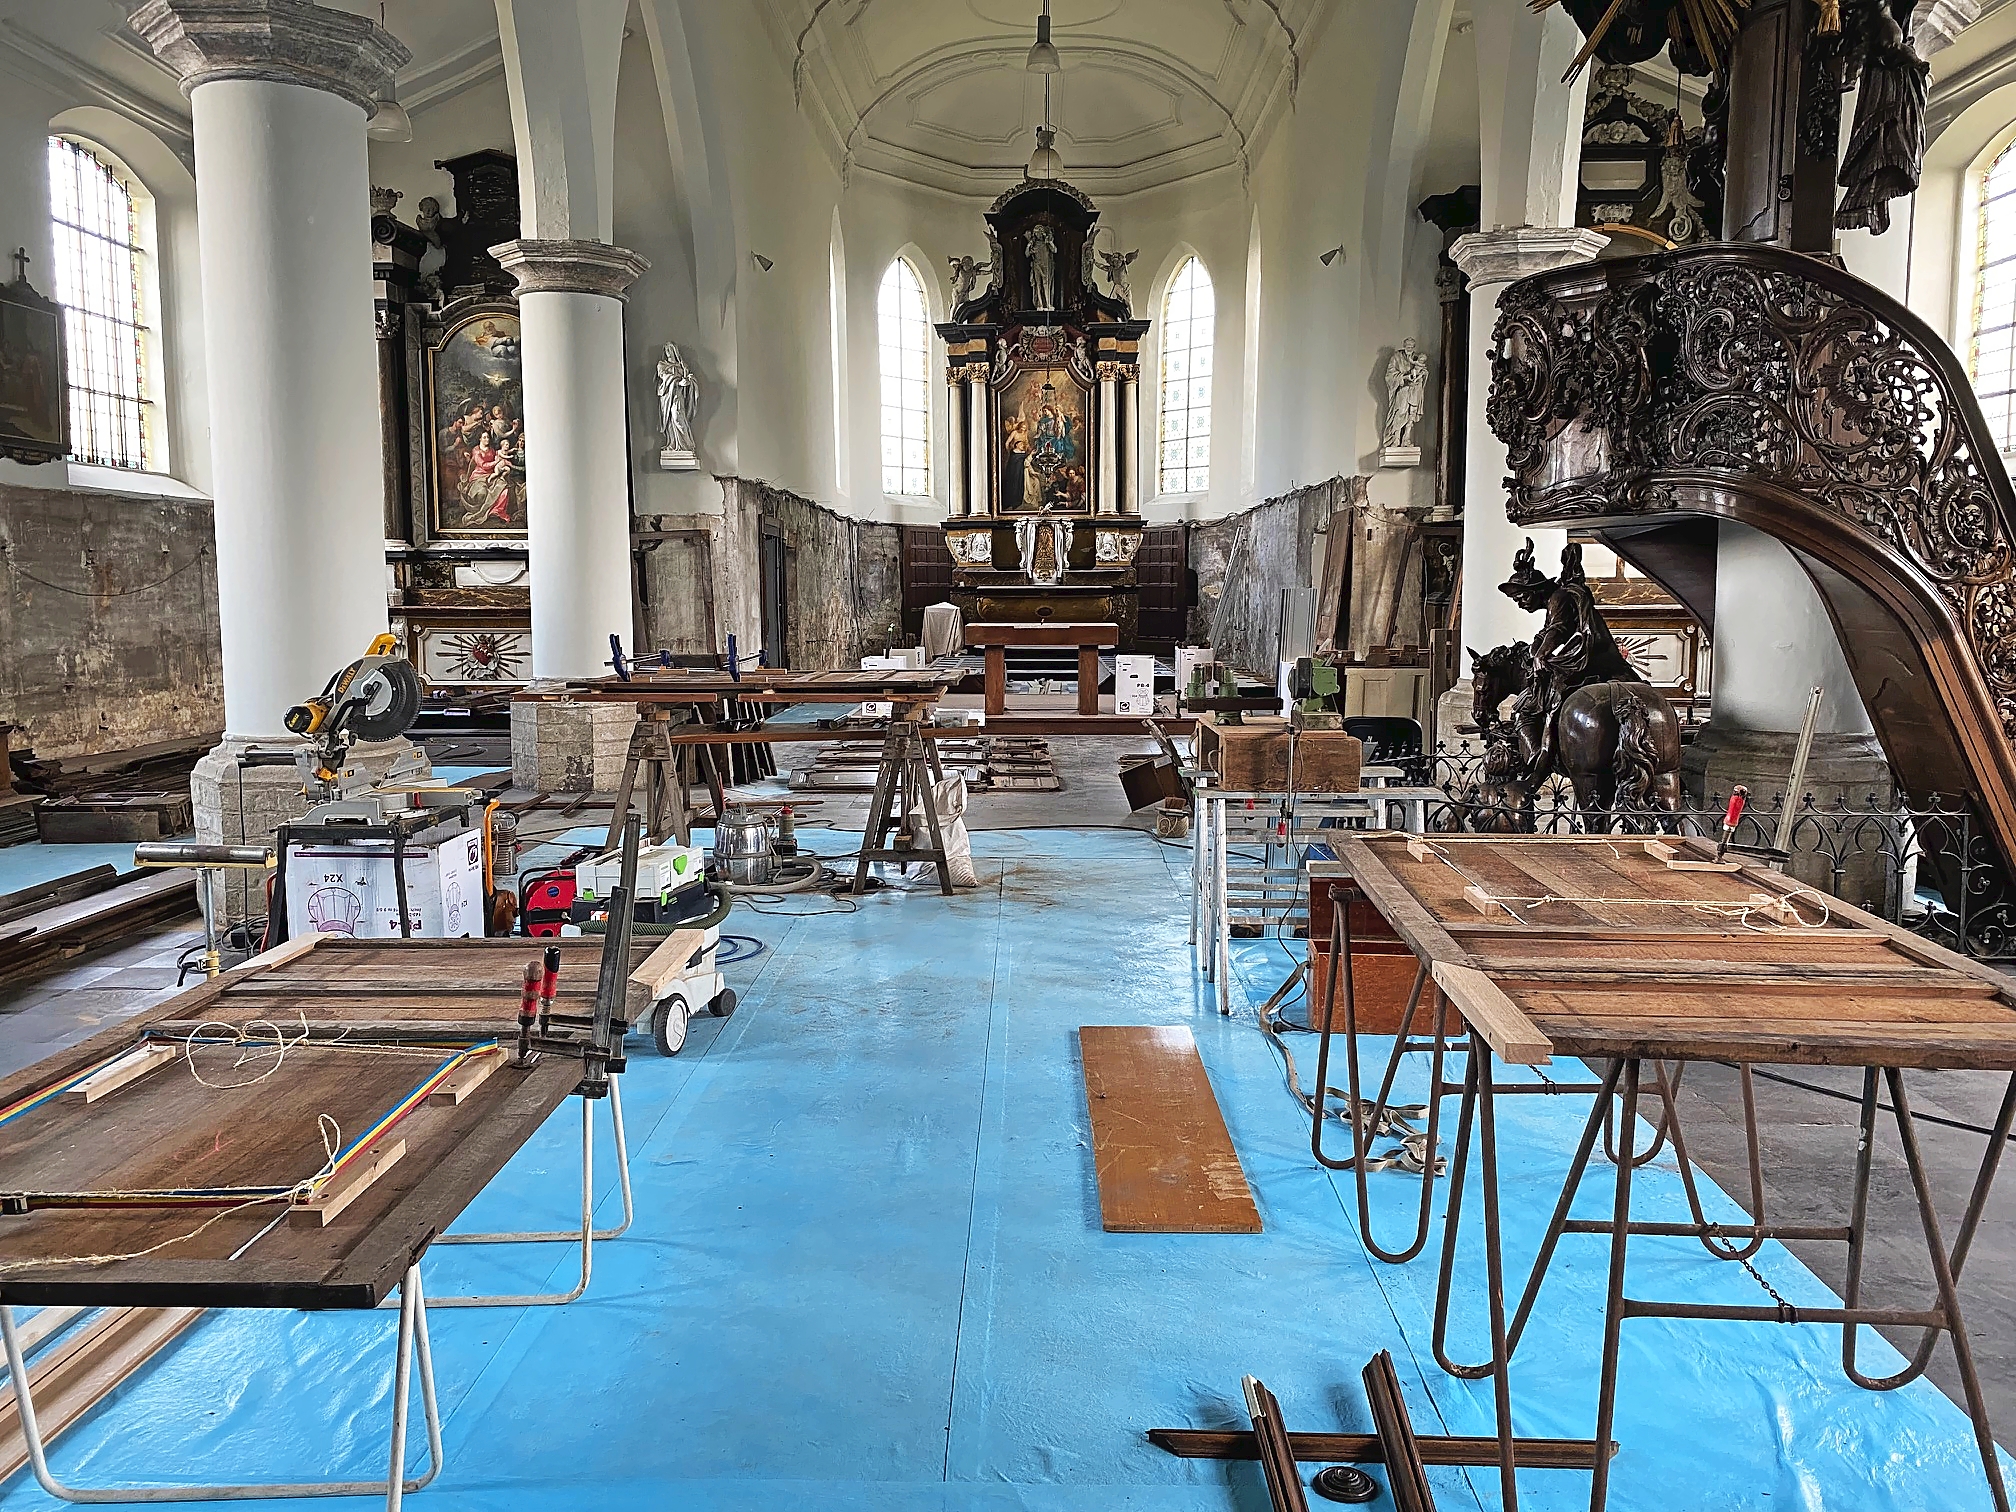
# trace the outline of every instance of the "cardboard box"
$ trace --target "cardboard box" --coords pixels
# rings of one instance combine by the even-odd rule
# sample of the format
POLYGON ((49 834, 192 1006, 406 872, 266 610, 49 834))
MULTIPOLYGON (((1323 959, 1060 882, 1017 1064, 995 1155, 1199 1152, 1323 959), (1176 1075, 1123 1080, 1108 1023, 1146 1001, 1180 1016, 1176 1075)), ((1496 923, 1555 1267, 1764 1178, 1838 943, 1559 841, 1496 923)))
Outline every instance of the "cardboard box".
MULTIPOLYGON (((1200 715, 1195 734, 1198 766, 1217 775, 1217 787, 1230 792, 1287 792, 1290 787, 1290 733, 1287 720, 1276 716, 1246 716, 1240 725, 1226 725, 1217 715, 1200 715)), ((1364 747, 1358 739, 1340 731, 1300 731, 1293 739, 1293 789, 1305 793, 1338 793, 1359 791, 1364 747)))
POLYGON ((1184 796, 1180 775, 1166 758, 1153 756, 1123 758, 1120 767, 1120 780, 1131 810, 1137 811, 1170 799, 1182 800, 1184 796))
MULTIPOLYGON (((290 845, 285 863, 289 938, 301 938, 318 932, 361 938, 397 938, 401 936, 391 841, 370 840, 350 844, 290 845)), ((426 938, 481 937, 485 926, 481 834, 470 830, 433 846, 408 850, 404 860, 408 915, 412 936, 426 938)))
POLYGON ((1123 655, 1115 657, 1115 712, 1120 715, 1151 716, 1155 714, 1154 675, 1154 657, 1140 655, 1123 655))

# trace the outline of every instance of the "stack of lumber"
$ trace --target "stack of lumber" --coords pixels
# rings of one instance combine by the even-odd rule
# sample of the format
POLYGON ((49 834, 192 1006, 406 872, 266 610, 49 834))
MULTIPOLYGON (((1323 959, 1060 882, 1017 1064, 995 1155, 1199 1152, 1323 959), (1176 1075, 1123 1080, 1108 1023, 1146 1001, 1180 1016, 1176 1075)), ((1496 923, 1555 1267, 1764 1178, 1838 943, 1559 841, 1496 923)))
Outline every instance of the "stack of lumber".
MULTIPOLYGON (((18 1333, 26 1361, 38 1426, 45 1444, 52 1442, 201 1315, 201 1308, 45 1307, 23 1320, 18 1333)), ((29 1461, 12 1384, 0 1387, 0 1484, 26 1466, 29 1461)))
POLYGON ((218 743, 219 735, 208 735, 198 738, 164 742, 112 752, 44 759, 35 757, 31 751, 14 751, 9 756, 15 786, 55 798, 112 789, 124 792, 188 792, 190 774, 197 761, 218 743))
POLYGON ((10 976, 36 969, 100 946, 112 944, 140 930, 195 913, 197 906, 196 875, 181 870, 117 872, 111 865, 102 865, 0 896, 0 972, 10 976))

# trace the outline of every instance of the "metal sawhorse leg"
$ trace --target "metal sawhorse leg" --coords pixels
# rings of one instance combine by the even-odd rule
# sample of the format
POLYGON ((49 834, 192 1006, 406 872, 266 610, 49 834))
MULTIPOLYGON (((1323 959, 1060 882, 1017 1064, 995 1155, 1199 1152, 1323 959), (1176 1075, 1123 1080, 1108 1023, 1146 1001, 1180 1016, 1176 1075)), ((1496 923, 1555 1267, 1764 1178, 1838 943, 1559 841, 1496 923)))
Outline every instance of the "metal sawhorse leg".
POLYGON ((388 1512, 398 1512, 405 1494, 423 1489, 438 1475, 445 1457, 426 1320, 426 1305, 418 1264, 408 1267, 400 1284, 389 1473, 385 1481, 83 1488, 56 1481, 49 1468, 30 1389, 30 1375, 20 1344, 12 1307, 0 1305, 0 1337, 16 1399, 23 1438, 34 1477, 49 1495, 74 1504, 94 1505, 383 1495, 388 1512), (430 1464, 424 1475, 409 1479, 404 1472, 413 1365, 417 1356, 430 1464))

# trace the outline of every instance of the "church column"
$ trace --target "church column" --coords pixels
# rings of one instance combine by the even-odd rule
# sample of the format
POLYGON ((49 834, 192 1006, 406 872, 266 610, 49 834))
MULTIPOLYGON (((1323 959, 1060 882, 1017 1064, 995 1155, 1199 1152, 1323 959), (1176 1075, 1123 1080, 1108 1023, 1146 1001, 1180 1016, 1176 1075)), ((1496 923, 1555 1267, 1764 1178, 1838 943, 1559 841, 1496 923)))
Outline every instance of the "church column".
POLYGON ((227 738, 287 740, 281 717, 388 627, 366 122, 369 109, 410 55, 395 38, 361 17, 298 0, 153 0, 132 14, 131 27, 180 78, 192 112, 207 368, 227 738))
POLYGON ((984 364, 974 364, 966 369, 968 389, 967 409, 969 425, 967 457, 969 471, 968 506, 970 513, 986 515, 993 512, 988 473, 990 453, 989 438, 988 370, 984 364))
POLYGON ((522 347, 533 674, 540 678, 593 676, 605 670, 610 633, 631 636, 631 518, 625 396, 623 292, 649 268, 646 259, 612 243, 615 93, 627 0, 495 0, 519 167, 521 239, 489 249, 518 282, 522 347))
MULTIPOLYGON (((1568 227, 1521 226, 1463 236, 1454 243, 1450 255, 1469 281, 1469 382, 1464 464, 1469 496, 1464 517, 1461 646, 1481 653, 1501 644, 1531 639, 1537 620, 1495 589, 1512 568, 1514 554, 1529 536, 1535 541, 1536 564, 1551 577, 1556 571, 1566 532, 1517 526, 1508 519, 1506 504, 1507 448, 1493 434, 1487 418, 1494 330, 1499 299, 1506 285, 1517 279, 1592 258, 1607 240, 1598 232, 1568 227)), ((1460 668, 1467 678, 1468 658, 1464 653, 1460 668)), ((1467 689, 1463 709, 1468 718, 1467 689)))
POLYGON ((1139 516, 1141 498, 1140 481, 1143 466, 1140 448, 1139 387, 1139 369, 1129 364, 1123 371, 1121 385, 1123 490, 1121 500, 1121 513, 1131 516, 1139 516))
POLYGON ((489 249, 518 281, 526 437, 526 478, 533 671, 538 678, 599 676, 608 660, 608 635, 631 636, 630 517, 624 377, 623 293, 649 264, 632 251, 598 242, 518 240, 489 249))
POLYGON ((1095 512, 1099 515, 1113 515, 1119 510, 1118 448, 1120 421, 1116 403, 1118 384, 1118 363, 1102 362, 1097 365, 1099 418, 1098 435, 1098 477, 1095 512))
POLYGON ((971 513, 966 462, 967 419, 965 412, 965 387, 959 367, 947 369, 948 415, 948 435, 949 445, 947 474, 948 514, 955 517, 971 513))

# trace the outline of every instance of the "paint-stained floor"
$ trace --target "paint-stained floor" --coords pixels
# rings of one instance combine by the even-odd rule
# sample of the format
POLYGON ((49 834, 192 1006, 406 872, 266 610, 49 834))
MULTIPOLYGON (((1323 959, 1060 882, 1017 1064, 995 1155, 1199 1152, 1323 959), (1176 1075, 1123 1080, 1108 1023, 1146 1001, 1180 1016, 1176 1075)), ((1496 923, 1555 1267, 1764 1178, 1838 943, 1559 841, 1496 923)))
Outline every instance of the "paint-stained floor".
MULTIPOLYGON (((1392 1349, 1421 1431, 1486 1432, 1489 1391, 1439 1371, 1429 1350, 1435 1254, 1398 1268, 1370 1261, 1357 1243, 1349 1180, 1318 1169, 1277 1059, 1246 1011, 1224 1020, 1189 964, 1187 849, 1113 830, 978 834, 982 887, 947 902, 932 892, 878 894, 853 905, 813 897, 734 914, 727 928, 767 947, 729 972, 743 999, 733 1019, 701 1022, 676 1060, 639 1048, 625 1078, 637 1220, 628 1236, 596 1248, 590 1294, 564 1309, 435 1312, 430 1322, 448 1445, 446 1468, 414 1507, 731 1509, 1255 1512, 1268 1506, 1257 1465, 1174 1460, 1146 1443, 1148 1427, 1237 1423, 1241 1375, 1261 1376, 1300 1430, 1368 1430, 1358 1372, 1376 1349, 1392 1349), (1100 1228, 1075 1030, 1083 1024, 1181 1024, 1193 1029, 1266 1226, 1259 1236, 1106 1235, 1100 1228)), ((1836 1328, 1633 1321, 1625 1329, 1613 1506, 1623 1512, 1695 1508, 1960 1509, 1989 1504, 1965 1418, 1930 1384, 1873 1397, 1840 1377, 1836 1328)), ((209 1316, 55 1449, 56 1473, 83 1484, 381 1475, 391 1380, 391 1315, 243 1313, 209 1316)), ((1514 1372, 1518 1427, 1534 1436, 1590 1433, 1604 1268, 1600 1240, 1568 1239, 1514 1372)), ((1577 1097, 1510 1098, 1502 1116, 1511 1272, 1522 1275, 1586 1104, 1577 1097)), ((462 1228, 564 1226, 577 1196, 576 1110, 564 1109, 467 1214, 462 1228)), ((565 1281, 575 1261, 563 1245, 436 1249, 425 1263, 431 1293, 534 1289, 565 1281)), ((1754 1302, 1758 1283, 1687 1240, 1635 1245, 1629 1279, 1633 1294, 1754 1302)), ((1482 1354, 1481 1254, 1466 1243, 1451 1334, 1459 1359, 1482 1354)), ((1253 940, 1238 950, 1244 1001, 1264 997, 1290 965, 1282 944, 1253 940)), ((1586 1506, 1586 1473, 1528 1472, 1521 1502, 1536 1509, 1586 1506)), ((1793 1302, 1812 1306, 1826 1289, 1776 1245, 1757 1269, 1793 1302)), ((1493 1475, 1431 1471, 1444 1508, 1499 1504, 1493 1475)), ((1415 1178, 1378 1175, 1375 1217, 1389 1237, 1409 1216, 1415 1178)), ((1679 1216, 1678 1178, 1663 1164, 1641 1175, 1641 1214, 1679 1216)), ((619 1211, 605 1123, 596 1152, 602 1222, 619 1211)), ((0 1493, 6 1512, 51 1504, 25 1475, 0 1493)), ((1607 1167, 1581 1199, 1592 1215, 1608 1201, 1607 1167)), ((1880 1369, 1891 1351, 1872 1339, 1864 1361, 1880 1369)))

